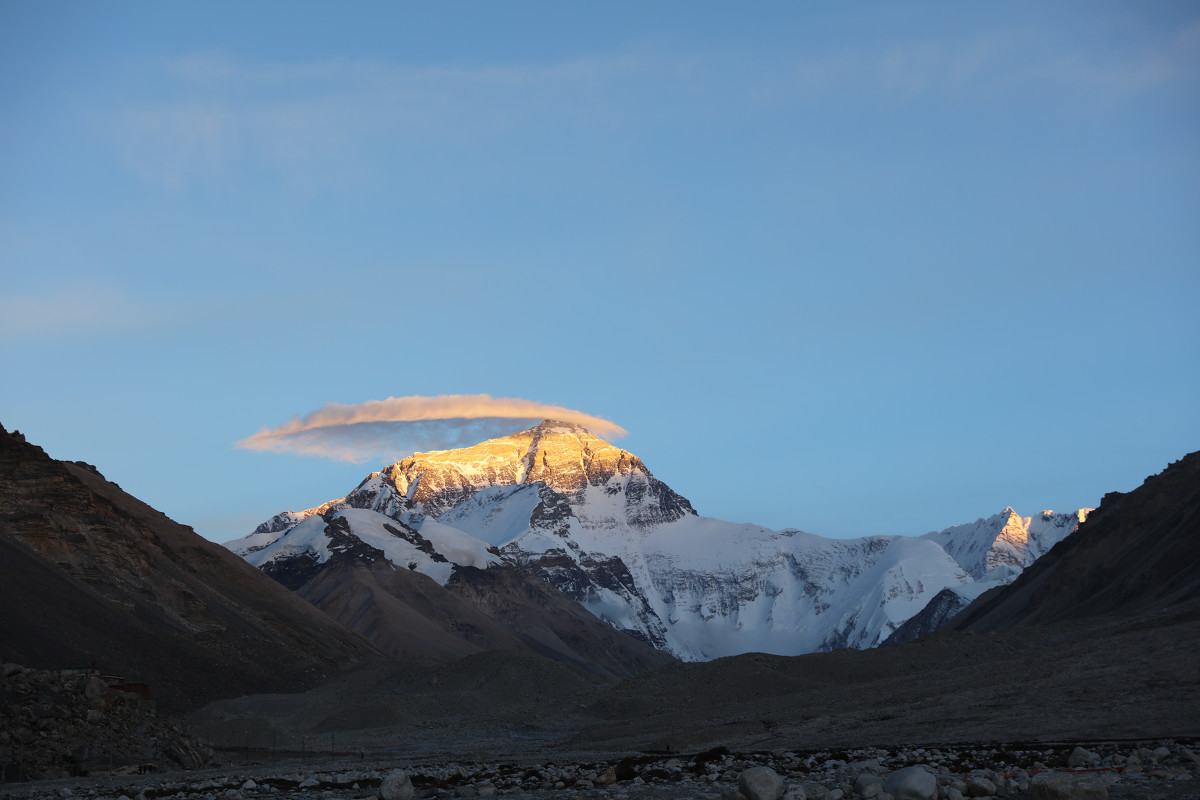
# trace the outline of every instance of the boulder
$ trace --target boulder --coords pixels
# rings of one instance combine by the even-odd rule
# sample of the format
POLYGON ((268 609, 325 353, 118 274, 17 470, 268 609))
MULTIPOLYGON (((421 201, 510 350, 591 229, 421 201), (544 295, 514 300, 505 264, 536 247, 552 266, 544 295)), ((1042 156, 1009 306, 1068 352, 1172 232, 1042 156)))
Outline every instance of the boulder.
POLYGON ((997 787, 995 783, 987 778, 979 775, 971 775, 967 782, 967 795, 971 797, 991 797, 996 795, 997 791, 997 787))
POLYGON ((896 800, 934 800, 938 795, 938 784, 937 777, 928 770, 920 766, 909 766, 896 771, 889 776, 884 784, 884 790, 896 800))
POLYGON ((403 770, 393 769, 382 780, 379 791, 379 797, 383 800, 412 800, 414 791, 409 774, 403 770))
POLYGON ((759 766, 743 771, 738 775, 737 784, 739 791, 749 800, 778 800, 782 795, 784 788, 784 779, 769 767, 759 766))
POLYGON ((1108 800, 1107 786, 1102 779, 1093 775, 1077 775, 1062 773, 1042 773, 1035 776, 1031 782, 1029 792, 1030 800, 1108 800))
POLYGON ((1068 766, 1072 768, 1086 767, 1092 764, 1100 762, 1100 757, 1096 754, 1087 750, 1080 746, 1076 746, 1068 757, 1068 766))
POLYGON ((881 779, 875 775, 868 772, 862 772, 856 778, 854 784, 854 793, 865 800, 870 800, 880 794, 884 789, 883 783, 881 779))

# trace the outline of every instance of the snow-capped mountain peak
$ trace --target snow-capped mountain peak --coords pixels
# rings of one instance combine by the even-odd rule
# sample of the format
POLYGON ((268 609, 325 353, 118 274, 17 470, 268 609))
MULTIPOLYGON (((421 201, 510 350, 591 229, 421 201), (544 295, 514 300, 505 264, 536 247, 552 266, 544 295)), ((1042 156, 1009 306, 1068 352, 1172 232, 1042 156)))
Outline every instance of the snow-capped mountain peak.
POLYGON ((938 542, 974 580, 1009 580, 1077 528, 1087 517, 1091 510, 1086 508, 1070 513, 1060 513, 1047 509, 1032 517, 1023 517, 1010 506, 992 517, 926 534, 923 538, 938 542))
POLYGON ((465 448, 414 454, 366 477, 350 494, 312 510, 278 514, 250 535, 227 546, 261 567, 300 557, 320 565, 352 536, 395 563, 422 572, 445 584, 458 566, 486 567, 497 562, 520 567, 554 586, 608 623, 688 660, 709 659, 753 650, 790 654, 847 646, 875 647, 946 588, 966 597, 1011 579, 1075 528, 1088 511, 1022 517, 1010 507, 994 516, 919 537, 871 536, 850 540, 829 539, 792 529, 781 531, 699 517, 688 501, 655 477, 637 456, 602 440, 581 426, 547 419, 532 428, 465 448))

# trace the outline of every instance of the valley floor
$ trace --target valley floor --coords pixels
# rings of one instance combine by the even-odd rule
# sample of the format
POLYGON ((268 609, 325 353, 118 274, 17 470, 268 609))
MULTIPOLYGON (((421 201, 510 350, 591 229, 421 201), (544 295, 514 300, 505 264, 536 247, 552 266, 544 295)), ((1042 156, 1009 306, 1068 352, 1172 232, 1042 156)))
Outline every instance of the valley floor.
POLYGON ((1014 629, 992 634, 938 634, 894 648, 826 653, 794 658, 752 654, 701 664, 678 664, 623 679, 585 675, 560 664, 513 654, 490 653, 424 669, 400 669, 393 663, 375 662, 303 695, 261 695, 213 703, 185 720, 192 731, 215 747, 311 750, 332 738, 335 750, 417 760, 455 757, 466 750, 476 758, 569 758, 576 761, 643 752, 697 752, 720 745, 742 751, 1005 742, 1126 740, 1200 736, 1200 660, 1200 611, 1195 603, 1135 620, 1090 620, 1046 628, 1014 629))

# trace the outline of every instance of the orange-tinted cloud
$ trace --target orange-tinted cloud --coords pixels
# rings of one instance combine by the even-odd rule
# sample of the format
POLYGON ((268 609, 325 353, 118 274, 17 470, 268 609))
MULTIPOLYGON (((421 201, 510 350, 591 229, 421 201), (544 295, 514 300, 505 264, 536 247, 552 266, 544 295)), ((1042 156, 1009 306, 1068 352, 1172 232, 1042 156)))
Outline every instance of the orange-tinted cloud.
POLYGON ((582 425, 601 438, 620 438, 628 432, 615 423, 580 411, 518 398, 493 398, 486 394, 470 395, 412 396, 369 401, 356 405, 330 403, 304 416, 298 416, 275 428, 267 428, 236 443, 238 448, 319 456, 358 463, 374 458, 398 458, 420 449, 441 449, 473 444, 485 439, 508 434, 544 419, 553 419, 582 425))

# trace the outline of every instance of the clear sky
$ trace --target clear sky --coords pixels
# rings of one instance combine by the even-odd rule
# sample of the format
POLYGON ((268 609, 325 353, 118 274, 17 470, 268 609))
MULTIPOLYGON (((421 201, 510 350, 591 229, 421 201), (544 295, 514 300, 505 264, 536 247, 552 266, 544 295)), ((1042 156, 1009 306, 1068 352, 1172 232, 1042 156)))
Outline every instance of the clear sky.
POLYGON ((271 514, 340 497, 383 463, 244 449, 234 443, 332 404, 476 393, 561 406, 611 421, 629 433, 616 439, 706 515, 837 536, 927 532, 1014 507, 1024 514, 1094 505, 1200 446, 1200 12, 1195 2, 833 3, 622 2, 586 3, 19 2, 0 0, 0 421, 62 459, 89 461, 127 490, 216 541, 242 535, 271 514))

